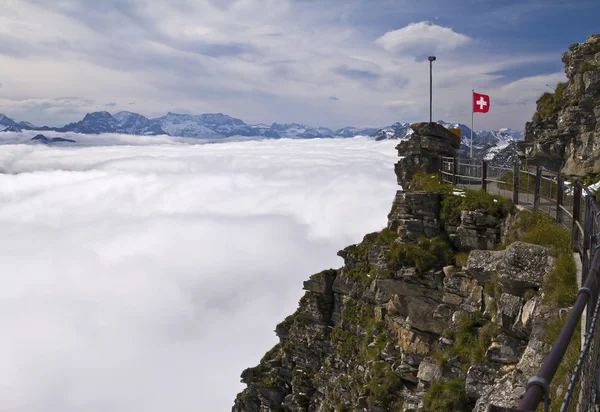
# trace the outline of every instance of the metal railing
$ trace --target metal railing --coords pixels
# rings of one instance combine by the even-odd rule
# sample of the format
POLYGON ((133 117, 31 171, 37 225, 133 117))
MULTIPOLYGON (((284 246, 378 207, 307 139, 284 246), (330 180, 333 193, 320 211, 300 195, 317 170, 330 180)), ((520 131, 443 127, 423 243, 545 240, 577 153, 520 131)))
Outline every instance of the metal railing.
POLYGON ((577 179, 539 167, 527 166, 516 161, 513 168, 493 166, 484 161, 480 162, 452 157, 441 157, 440 182, 484 191, 510 198, 514 204, 551 215, 557 222, 572 232, 572 249, 580 255, 582 266, 582 278, 575 302, 555 343, 537 375, 529 380, 526 391, 517 409, 507 409, 490 406, 488 410, 535 411, 543 400, 544 410, 549 411, 551 397, 550 386, 575 333, 581 331, 583 344, 576 366, 571 373, 568 386, 554 402, 561 401, 560 411, 595 411, 600 389, 599 363, 600 359, 600 302, 598 296, 600 269, 600 253, 596 253, 600 245, 600 210, 597 205, 594 193, 577 179))

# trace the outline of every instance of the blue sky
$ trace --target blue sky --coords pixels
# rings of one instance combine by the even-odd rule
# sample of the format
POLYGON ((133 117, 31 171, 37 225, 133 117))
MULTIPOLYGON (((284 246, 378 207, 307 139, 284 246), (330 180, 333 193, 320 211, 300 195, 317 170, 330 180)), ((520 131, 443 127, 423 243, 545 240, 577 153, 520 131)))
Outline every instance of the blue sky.
POLYGON ((102 2, 78 0, 8 0, 0 20, 0 112, 38 124, 59 125, 80 119, 86 112, 97 110, 131 110, 153 118, 169 111, 193 113, 224 112, 250 123, 299 121, 315 126, 383 126, 398 121, 428 120, 428 53, 439 57, 434 64, 434 118, 470 123, 470 89, 491 95, 492 107, 488 114, 476 116, 475 129, 506 127, 521 129, 534 112, 536 97, 565 77, 560 57, 570 43, 583 42, 589 34, 600 31, 597 23, 600 7, 595 1, 560 2, 553 0, 516 1, 368 0, 333 1, 299 0, 174 0, 168 3, 155 0, 109 0, 102 2))

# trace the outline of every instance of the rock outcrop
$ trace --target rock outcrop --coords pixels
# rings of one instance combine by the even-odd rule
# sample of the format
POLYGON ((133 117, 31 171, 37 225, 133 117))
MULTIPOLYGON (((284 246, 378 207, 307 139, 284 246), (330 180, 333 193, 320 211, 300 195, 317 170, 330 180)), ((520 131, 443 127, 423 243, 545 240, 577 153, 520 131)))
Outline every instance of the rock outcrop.
POLYGON ((408 181, 417 171, 435 171, 440 156, 453 156, 461 140, 437 124, 419 123, 411 126, 415 132, 409 141, 400 143, 397 148, 402 159, 396 166, 398 181, 406 190, 397 191, 385 229, 365 236, 363 241, 337 252, 344 261, 343 267, 317 273, 304 283, 305 292, 296 311, 275 328, 279 343, 266 354, 258 365, 242 372, 242 382, 248 386, 234 401, 233 412, 291 411, 316 412, 349 411, 485 411, 490 403, 502 407, 516 407, 528 381, 549 351, 545 334, 548 325, 559 317, 559 309, 545 304, 543 282, 556 263, 548 248, 519 241, 513 242, 503 250, 497 250, 499 246, 515 236, 511 229, 516 220, 511 202, 489 194, 470 191, 457 193, 433 182, 417 183, 408 181), (418 184, 432 185, 432 191, 419 190, 418 184))
POLYGON ((444 201, 440 193, 398 191, 390 213, 387 228, 365 236, 360 244, 350 246, 339 252, 345 266, 316 274, 303 284, 305 292, 296 311, 275 328, 280 342, 256 366, 243 372, 242 380, 248 387, 235 400, 233 412, 284 411, 423 411, 427 410, 482 411, 492 402, 502 406, 515 406, 529 378, 549 348, 542 340, 543 331, 556 311, 542 304, 541 287, 542 279, 554 263, 546 248, 517 241, 502 251, 476 249, 481 244, 493 250, 504 238, 504 223, 508 216, 488 218, 485 211, 461 211, 459 220, 450 224, 443 215, 444 201), (464 266, 456 263, 444 252, 453 247, 448 233, 456 234, 460 248, 471 253, 464 266), (447 399, 437 391, 458 391, 457 401, 447 399), (485 234, 492 229, 496 231, 492 238, 485 234), (441 410, 438 402, 446 402, 441 410))
POLYGON ((566 174, 580 176, 600 173, 600 33, 589 36, 585 43, 572 44, 562 57, 568 81, 557 86, 554 93, 546 93, 537 101, 537 111, 532 121, 526 124, 524 141, 518 143, 520 154, 531 164, 544 166, 555 171, 561 170, 566 174))
POLYGON ((398 183, 404 187, 410 182, 414 174, 418 171, 424 171, 427 173, 437 173, 440 167, 442 156, 448 156, 452 157, 456 155, 456 150, 460 148, 461 138, 451 132, 440 124, 425 122, 415 123, 410 126, 414 133, 412 134, 410 139, 399 143, 396 147, 401 158, 398 162, 395 167, 398 183))

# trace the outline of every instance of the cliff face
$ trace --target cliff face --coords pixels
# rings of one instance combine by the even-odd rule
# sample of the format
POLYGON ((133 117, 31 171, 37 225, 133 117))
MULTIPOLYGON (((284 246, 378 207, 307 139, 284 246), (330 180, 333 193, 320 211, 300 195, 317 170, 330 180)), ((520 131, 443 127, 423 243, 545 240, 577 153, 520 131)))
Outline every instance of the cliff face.
POLYGON ((544 166, 555 171, 562 170, 565 174, 581 176, 600 173, 600 33, 589 36, 585 43, 572 44, 562 57, 568 82, 557 86, 554 93, 545 93, 537 102, 537 111, 532 121, 526 124, 524 141, 518 144, 520 151, 530 163, 544 166))
MULTIPOLYGON (((558 330, 556 323, 561 309, 576 292, 574 266, 569 233, 534 215, 517 215, 508 200, 477 191, 457 193, 455 188, 440 185, 435 175, 424 174, 440 155, 452 154, 453 144, 423 124, 414 126, 415 134, 411 140, 398 145, 400 163, 395 167, 399 182, 408 190, 397 191, 385 229, 366 235, 359 244, 349 246, 338 253, 345 266, 317 273, 304 283, 305 295, 301 298, 297 311, 275 327, 280 342, 264 355, 258 366, 244 370, 241 376, 247 388, 236 397, 232 412, 287 411, 323 412, 340 411, 485 411, 488 405, 514 407, 525 390, 527 379, 535 374, 552 343, 546 330, 558 330), (532 240, 542 241, 548 248, 519 241, 534 226, 532 240)), ((566 375, 554 380, 564 385, 566 375)))

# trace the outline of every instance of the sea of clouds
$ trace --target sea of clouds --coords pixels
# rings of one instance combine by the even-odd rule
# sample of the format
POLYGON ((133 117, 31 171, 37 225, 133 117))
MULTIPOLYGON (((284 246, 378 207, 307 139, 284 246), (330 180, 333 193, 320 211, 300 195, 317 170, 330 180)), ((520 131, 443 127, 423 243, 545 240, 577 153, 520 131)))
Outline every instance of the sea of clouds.
POLYGON ((303 281, 316 272, 344 264, 335 252, 360 241, 366 233, 384 228, 397 186, 393 166, 397 159, 394 141, 376 142, 367 138, 298 140, 272 140, 193 145, 171 137, 75 136, 79 144, 75 147, 14 144, 19 135, 7 133, 0 140, 0 331, 0 411, 59 412, 186 412, 231 410, 236 393, 243 389, 239 376, 244 368, 257 365, 263 354, 277 342, 274 327, 297 308, 303 281))

